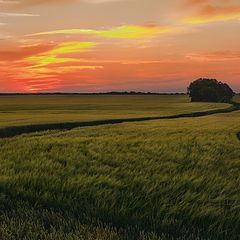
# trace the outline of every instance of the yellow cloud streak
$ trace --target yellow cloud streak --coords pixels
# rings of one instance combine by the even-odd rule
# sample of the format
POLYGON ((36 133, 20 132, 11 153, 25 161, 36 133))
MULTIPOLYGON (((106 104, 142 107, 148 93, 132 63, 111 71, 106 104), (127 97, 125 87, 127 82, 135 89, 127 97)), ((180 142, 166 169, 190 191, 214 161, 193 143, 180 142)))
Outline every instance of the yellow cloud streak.
POLYGON ((50 51, 48 51, 48 55, 55 55, 67 53, 84 52, 92 51, 90 50, 98 44, 95 42, 66 42, 64 43, 59 44, 57 48, 50 51))
POLYGON ((59 55, 64 54, 82 52, 86 52, 91 51, 93 47, 94 47, 98 44, 94 42, 66 42, 58 44, 54 49, 53 49, 44 53, 42 53, 39 55, 28 57, 24 60, 31 64, 32 65, 24 68, 30 73, 42 74, 50 72, 54 72, 56 73, 60 72, 64 70, 83 69, 94 69, 102 67, 103 66, 68 66, 60 67, 62 66, 56 67, 54 69, 49 66, 50 67, 47 67, 48 65, 65 63, 70 62, 78 62, 78 59, 62 57, 58 57, 59 55))
POLYGON ((97 43, 93 42, 65 42, 58 44, 55 48, 40 55, 34 56, 29 57, 24 60, 26 60, 31 63, 36 63, 38 67, 39 66, 43 66, 51 64, 62 63, 75 61, 75 59, 71 58, 58 57, 58 55, 72 53, 86 52, 91 51, 91 49, 97 45, 97 43))
POLYGON ((66 71, 71 70, 82 70, 87 69, 91 70, 102 69, 105 67, 101 66, 63 66, 65 67, 60 67, 57 69, 62 70, 68 70, 66 71))
POLYGON ((83 29, 67 29, 52 31, 46 32, 42 32, 29 35, 30 36, 50 35, 63 34, 79 34, 94 35, 107 38, 131 38, 150 37, 162 33, 170 32, 174 29, 172 27, 168 27, 150 26, 152 25, 146 26, 129 25, 126 25, 108 30, 103 30, 83 29))
POLYGON ((42 55, 38 56, 32 56, 25 59, 26 60, 31 63, 34 63, 38 65, 36 66, 43 66, 51 64, 63 63, 68 62, 74 61, 74 59, 70 58, 60 58, 56 56, 52 55, 42 55))

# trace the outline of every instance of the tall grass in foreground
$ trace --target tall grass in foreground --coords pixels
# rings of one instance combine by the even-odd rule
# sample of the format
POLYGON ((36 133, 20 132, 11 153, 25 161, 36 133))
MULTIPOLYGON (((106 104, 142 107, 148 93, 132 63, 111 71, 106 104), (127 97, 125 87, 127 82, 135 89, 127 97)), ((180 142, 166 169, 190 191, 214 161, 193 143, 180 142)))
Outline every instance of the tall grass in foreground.
POLYGON ((236 136, 236 132, 240 131, 239 112, 231 113, 193 119, 164 120, 148 122, 123 124, 112 126, 91 127, 64 132, 47 132, 0 140, 0 187, 1 191, 0 200, 0 238, 5 239, 138 239, 199 239, 240 239, 240 195, 238 186, 240 185, 240 143, 236 136))

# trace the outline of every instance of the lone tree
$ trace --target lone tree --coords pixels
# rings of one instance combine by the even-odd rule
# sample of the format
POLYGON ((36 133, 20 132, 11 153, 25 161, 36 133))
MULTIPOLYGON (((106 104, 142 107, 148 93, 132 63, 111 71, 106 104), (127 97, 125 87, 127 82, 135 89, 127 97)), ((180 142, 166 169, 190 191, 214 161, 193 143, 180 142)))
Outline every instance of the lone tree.
POLYGON ((209 79, 201 78, 197 80, 193 82, 192 82, 188 88, 188 93, 191 98, 192 103, 193 102, 228 102, 233 98, 234 94, 233 90, 225 83, 220 82, 215 79, 209 79))

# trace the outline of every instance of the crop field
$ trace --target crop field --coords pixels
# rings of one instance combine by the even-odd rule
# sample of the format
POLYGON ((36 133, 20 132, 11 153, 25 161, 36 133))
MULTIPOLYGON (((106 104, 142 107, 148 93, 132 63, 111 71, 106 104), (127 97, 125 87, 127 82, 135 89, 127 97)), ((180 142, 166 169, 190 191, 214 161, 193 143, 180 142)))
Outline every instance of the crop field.
POLYGON ((61 95, 57 96, 0 96, 0 128, 9 126, 54 123, 63 122, 86 121, 100 120, 122 118, 144 117, 151 116, 165 116, 183 113, 190 113, 196 111, 205 111, 217 109, 226 108, 229 104, 203 103, 191 103, 187 96, 110 96, 63 96, 61 95))
MULTIPOLYGON (((229 240, 240 239, 240 142, 237 135, 240 130, 240 111, 234 111, 193 118, 189 117, 172 119, 166 119, 77 128, 68 131, 54 130, 21 135, 9 138, 0 138, 0 239, 13 239, 36 240, 40 239, 63 240, 180 240, 212 239, 229 240)), ((36 97, 29 96, 0 97, 1 128, 12 126, 60 121, 88 121, 98 119, 126 118, 148 116, 167 116, 179 114, 228 108, 230 104, 190 103, 186 96, 43 96, 36 97)), ((238 95, 233 101, 240 101, 238 95)))
POLYGON ((238 95, 234 97, 234 101, 236 102, 240 102, 240 95, 238 93, 238 95))

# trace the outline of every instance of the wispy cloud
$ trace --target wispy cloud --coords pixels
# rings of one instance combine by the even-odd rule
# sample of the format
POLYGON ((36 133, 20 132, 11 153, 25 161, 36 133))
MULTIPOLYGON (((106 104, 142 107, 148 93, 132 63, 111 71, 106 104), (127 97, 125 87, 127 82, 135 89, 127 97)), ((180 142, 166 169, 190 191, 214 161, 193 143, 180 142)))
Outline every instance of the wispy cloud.
MULTIPOLYGON (((0 33, 0 40, 6 40, 11 38, 12 36, 8 34, 2 33, 0 33)), ((1 60, 1 55, 0 58, 1 60)))
POLYGON ((185 0, 184 5, 185 6, 191 6, 198 5, 206 3, 209 3, 211 1, 209 0, 185 0))
POLYGON ((9 0, 0 0, 0 4, 4 4, 8 5, 17 4, 19 3, 19 1, 11 0, 13 1, 9 0))
POLYGON ((37 14, 33 14, 23 13, 18 13, 4 12, 0 12, 0 17, 38 17, 41 15, 37 14))
POLYGON ((186 0, 184 5, 182 6, 188 7, 195 6, 194 10, 197 10, 193 14, 184 18, 184 22, 188 24, 197 24, 213 22, 226 21, 232 20, 240 18, 240 5, 236 3, 234 5, 234 3, 230 1, 221 0, 215 1, 217 0, 186 0))
POLYGON ((155 25, 147 25, 143 26, 133 25, 124 25, 122 26, 106 30, 84 29, 67 29, 59 30, 44 32, 37 33, 29 35, 30 36, 50 35, 65 34, 75 34, 90 35, 94 35, 107 38, 134 38, 147 37, 151 37, 161 33, 165 33, 173 31, 173 27, 167 27, 163 26, 163 27, 155 25))
POLYGON ((97 44, 94 42, 65 42, 58 44, 52 48, 52 49, 45 52, 43 52, 39 54, 31 56, 25 59, 27 61, 35 68, 46 66, 51 64, 55 64, 68 62, 72 62, 77 61, 73 58, 63 57, 59 57, 60 55, 72 53, 76 53, 87 52, 92 51, 92 50, 97 44))
POLYGON ((117 2, 130 1, 128 0, 24 0, 18 1, 12 0, 0 0, 0 3, 9 4, 15 4, 21 6, 42 5, 40 4, 59 4, 64 3, 68 4, 71 3, 82 3, 97 4, 108 3, 117 2))
POLYGON ((231 61, 240 60, 240 51, 216 51, 218 52, 202 53, 195 53, 189 54, 185 57, 192 60, 194 60, 204 62, 208 61, 212 62, 225 61, 231 61))
MULTIPOLYGON (((225 21, 231 20, 238 19, 240 18, 240 6, 238 5, 233 5, 220 6, 205 4, 200 6, 196 13, 195 13, 191 16, 185 18, 184 21, 185 23, 192 24, 206 23, 210 22, 225 21)), ((199 2, 201 1, 196 1, 199 2)))
POLYGON ((15 47, 10 50, 4 50, 0 51, 0 61, 17 61, 22 60, 25 58, 35 55, 42 54, 42 53, 50 51, 56 47, 56 44, 35 44, 33 45, 23 46, 19 47, 15 47))
POLYGON ((112 2, 117 2, 126 1, 128 0, 82 0, 82 2, 86 2, 92 4, 109 3, 112 2))

